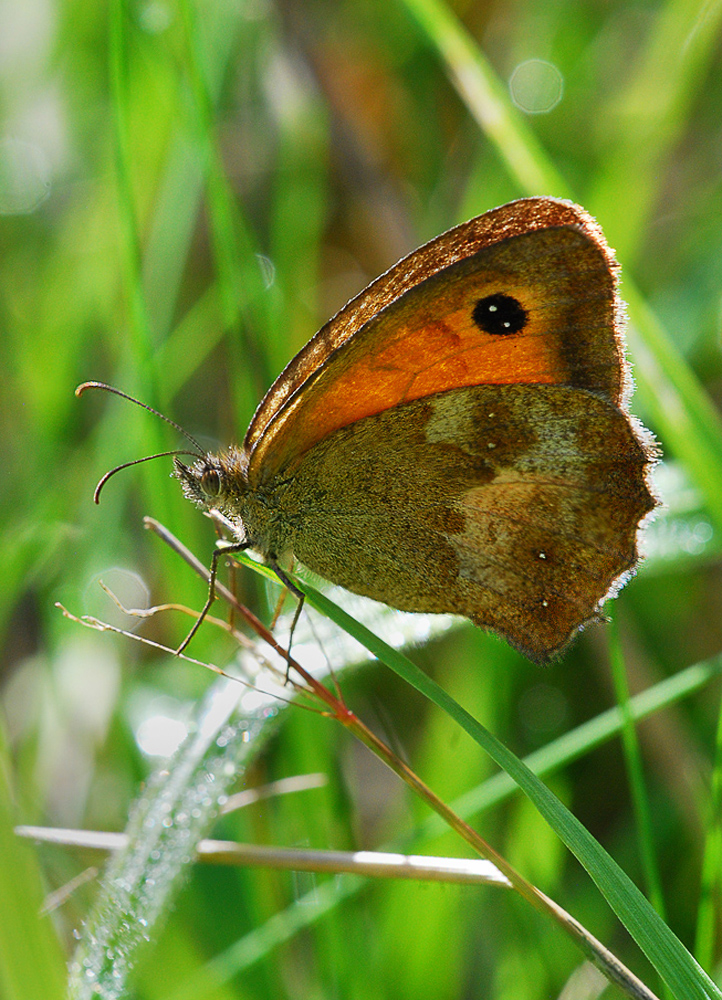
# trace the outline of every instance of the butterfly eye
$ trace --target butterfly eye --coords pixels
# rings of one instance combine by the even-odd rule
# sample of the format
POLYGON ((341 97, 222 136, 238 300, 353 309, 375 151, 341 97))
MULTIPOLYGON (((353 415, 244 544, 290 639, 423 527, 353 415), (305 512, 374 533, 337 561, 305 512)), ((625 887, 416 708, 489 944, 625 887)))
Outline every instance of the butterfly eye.
POLYGON ((201 476, 200 481, 201 488, 206 495, 210 497, 215 497, 219 495, 221 491, 221 477, 217 470, 211 468, 204 471, 201 476))

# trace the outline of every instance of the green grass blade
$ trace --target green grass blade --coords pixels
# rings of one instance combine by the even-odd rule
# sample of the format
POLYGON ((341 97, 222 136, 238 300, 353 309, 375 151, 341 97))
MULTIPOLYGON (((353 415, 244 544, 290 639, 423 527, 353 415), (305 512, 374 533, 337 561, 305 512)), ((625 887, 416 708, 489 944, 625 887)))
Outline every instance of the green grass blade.
POLYGON ((637 887, 596 840, 529 768, 433 681, 401 653, 387 646, 322 594, 304 585, 303 589, 310 604, 330 617, 352 635, 391 669, 453 718, 523 790, 564 843, 587 871, 613 910, 679 1000, 722 1000, 722 993, 660 917, 637 887))
POLYGON ((722 711, 720 711, 716 733, 715 756, 710 785, 710 797, 706 827, 695 941, 695 956, 703 968, 711 968, 713 963, 715 943, 718 924, 718 898, 722 868, 722 711))
POLYGON ((630 695, 626 672, 626 667, 616 626, 616 621, 613 617, 610 626, 610 653, 613 679, 617 700, 622 718, 622 741, 632 797, 641 862, 650 901, 661 918, 665 919, 665 906, 645 778, 641 752, 632 714, 630 695))
MULTIPOLYGON (((539 777, 548 776, 586 755, 620 733, 623 725, 623 716, 620 707, 614 707, 589 720, 524 758, 524 764, 539 777)), ((692 666, 642 692, 630 699, 629 710, 632 720, 638 722, 686 697, 703 687, 722 672, 722 661, 717 660, 692 666)), ((464 794, 452 803, 452 808, 465 820, 506 800, 519 791, 519 785, 505 772, 500 772, 464 794)), ((446 825, 436 816, 430 816, 421 829, 424 835, 430 837, 440 836, 446 825)))
MULTIPOLYGON (((293 938, 299 931, 310 927, 367 886, 369 879, 342 875, 332 881, 317 885, 308 895, 300 898, 290 907, 278 913, 205 964, 183 987, 169 995, 167 1000, 200 1000, 258 962, 267 959, 274 949, 293 938)), ((524 763, 540 777, 550 774, 594 749, 620 732, 623 722, 619 707, 610 709, 525 758, 524 763)), ((632 718, 638 721, 692 694, 721 674, 722 662, 696 664, 630 699, 629 707, 632 718)), ((452 809, 463 819, 467 820, 519 793, 519 786, 503 771, 451 802, 452 809)), ((414 849, 437 838, 447 830, 446 823, 435 813, 416 829, 412 838, 397 841, 382 848, 396 851, 414 849)))
POLYGON ((61 1000, 65 995, 65 965, 60 945, 49 916, 41 916, 42 894, 40 874, 32 846, 20 840, 14 833, 14 814, 13 797, 9 782, 10 765, 2 718, 0 713, 0 859, 0 994, 4 1000, 29 1000, 36 997, 45 1000, 61 1000))
POLYGON ((660 185, 665 176, 664 162, 687 127, 691 107, 705 81, 709 66, 718 48, 722 5, 716 0, 670 0, 660 6, 648 23, 648 31, 636 60, 636 68, 630 79, 601 112, 596 128, 612 141, 604 142, 604 157, 589 196, 589 204, 604 222, 608 238, 623 260, 628 260, 637 254, 645 234, 650 212, 659 195, 660 185))
POLYGON ((131 173, 132 156, 129 146, 129 131, 127 15, 125 0, 114 0, 111 7, 110 24, 110 71, 113 93, 112 105, 114 116, 115 161, 119 203, 119 214, 122 231, 122 249, 126 288, 129 304, 129 329, 135 358, 138 363, 135 368, 138 384, 132 388, 151 404, 155 403, 155 380, 153 376, 152 341, 148 313, 141 276, 141 251, 131 173))
POLYGON ((501 81, 475 42, 448 7, 437 0, 402 0, 416 19, 427 37, 438 50, 453 82, 474 118, 493 144, 522 189, 529 194, 546 194, 570 198, 570 191, 562 176, 551 163, 536 135, 509 100, 508 89, 501 81))
POLYGON ((241 423, 249 421, 258 398, 270 379, 266 368, 263 351, 258 348, 268 327, 267 302, 258 241, 249 221, 244 215, 230 185, 215 138, 211 91, 208 69, 215 43, 223 38, 224 11, 220 9, 216 31, 206 47, 208 24, 197 17, 193 0, 184 0, 181 4, 190 71, 196 132, 205 162, 209 217, 219 293, 226 329, 234 335, 228 342, 235 355, 235 363, 231 366, 237 415, 241 423))

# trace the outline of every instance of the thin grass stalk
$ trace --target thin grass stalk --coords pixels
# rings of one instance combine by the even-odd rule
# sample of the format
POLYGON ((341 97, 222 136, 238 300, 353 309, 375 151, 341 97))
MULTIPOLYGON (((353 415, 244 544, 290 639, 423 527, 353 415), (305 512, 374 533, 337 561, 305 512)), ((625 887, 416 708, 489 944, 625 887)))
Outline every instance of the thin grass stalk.
POLYGON ((722 708, 719 713, 716 733, 714 762, 711 777, 707 825, 705 835, 695 941, 695 956, 703 968, 713 970, 719 922, 718 916, 720 891, 722 876, 722 708))

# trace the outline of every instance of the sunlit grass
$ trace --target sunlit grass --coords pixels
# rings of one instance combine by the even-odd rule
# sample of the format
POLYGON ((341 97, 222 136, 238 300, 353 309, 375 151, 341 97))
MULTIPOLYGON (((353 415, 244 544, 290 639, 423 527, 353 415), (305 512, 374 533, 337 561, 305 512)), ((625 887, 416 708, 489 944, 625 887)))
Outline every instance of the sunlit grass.
MULTIPOLYGON (((659 436, 670 466, 660 478, 668 505, 650 535, 650 560, 615 603, 622 652, 613 654, 632 691, 673 691, 644 723, 627 721, 626 753, 600 734, 618 730, 604 628, 594 629, 562 661, 542 671, 469 626, 417 643, 409 655, 507 748, 543 767, 546 783, 636 884, 646 888, 645 854, 655 859, 668 928, 718 977, 720 758, 715 749, 718 709, 715 657, 722 644, 718 563, 722 459, 716 398, 720 374, 719 7, 670 2, 661 5, 447 6, 416 0, 396 4, 196 3, 83 5, 64 0, 55 23, 34 4, 22 24, 1 11, 3 135, 27 138, 49 158, 50 195, 30 212, 1 216, 2 514, 5 720, 3 843, 11 821, 119 830, 157 761, 143 757, 135 737, 141 720, 165 713, 191 725, 210 680, 202 670, 141 651, 131 641, 84 633, 54 611, 55 599, 77 612, 102 613, 95 580, 118 568, 139 574, 155 601, 202 605, 206 586, 139 525, 143 514, 159 516, 206 562, 214 540, 210 527, 181 497, 163 459, 117 475, 94 508, 92 486, 108 467, 179 443, 168 427, 117 399, 72 395, 77 382, 99 377, 143 396, 212 446, 239 438, 270 380, 334 310, 403 253, 460 219, 526 193, 570 195, 596 214, 620 257, 633 326, 630 340, 638 390, 634 407, 659 436), (547 115, 523 115, 510 101, 507 83, 515 66, 531 57, 554 63, 565 81, 562 101, 547 115), (648 802, 652 823, 636 823, 633 802, 648 802), (692 681, 684 669, 705 662, 692 681)), ((128 957, 137 996, 167 998, 195 983, 198 997, 321 995, 545 998, 559 994, 581 958, 523 905, 484 889, 339 883, 273 873, 198 871, 179 863, 150 942, 128 957)), ((660 981, 557 837, 459 728, 378 663, 343 677, 345 700, 526 875, 573 913, 659 993, 660 981)), ((291 708, 243 762, 248 784, 314 770, 328 774, 329 785, 221 819, 212 832, 253 842, 349 849, 395 844, 453 854, 464 848, 326 719, 291 708)), ((38 926, 39 871, 53 890, 91 863, 78 852, 21 844, 18 867, 3 865, 3 898, 17 900, 20 872, 29 887, 22 908, 0 906, 0 991, 9 998, 60 994, 63 972, 56 938, 70 957, 76 930, 106 893, 91 882, 38 926)), ((238 590, 268 622, 276 596, 248 571, 238 571, 238 590)), ((192 653, 225 664, 235 648, 207 628, 192 653)), ((176 645, 188 624, 170 615, 147 626, 152 637, 176 645)), ((326 634, 322 645, 335 667, 348 655, 326 634)), ((403 619, 392 616, 378 626, 401 634, 403 619)))

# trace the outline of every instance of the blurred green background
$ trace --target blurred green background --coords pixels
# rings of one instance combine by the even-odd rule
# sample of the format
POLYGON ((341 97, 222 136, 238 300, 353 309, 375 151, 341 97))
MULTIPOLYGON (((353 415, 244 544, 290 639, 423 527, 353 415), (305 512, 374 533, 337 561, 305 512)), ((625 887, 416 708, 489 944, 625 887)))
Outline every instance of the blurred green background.
MULTIPOLYGON (((131 606, 173 601, 201 607, 205 586, 141 527, 145 513, 161 519, 206 562, 214 540, 210 527, 168 478, 169 458, 119 473, 94 507, 93 485, 112 466, 183 442, 156 418, 111 396, 72 394, 83 379, 105 379, 161 409, 212 448, 241 438, 260 396, 284 365, 335 310, 399 257, 455 223, 523 194, 571 196, 595 214, 618 253, 631 314, 630 351, 638 387, 633 407, 658 436, 665 456, 656 478, 665 506, 646 536, 647 561, 613 606, 633 693, 716 656, 722 645, 722 438, 716 410, 722 370, 722 8, 718 2, 460 2, 438 7, 424 0, 143 0, 96 5, 70 0, 2 0, 0 7, 0 434, 2 563, 0 691, 7 821, 121 831, 140 788, 192 715, 212 675, 117 637, 86 632, 53 607, 111 618, 115 612, 96 584, 101 578, 131 606), (172 737, 151 745, 147 732, 164 719, 172 737)), ((265 943, 249 965, 197 997, 549 998, 599 996, 578 974, 581 958, 559 933, 511 896, 492 889, 383 883, 370 885, 282 944, 265 943)), ((668 924, 713 974, 720 959, 716 840, 720 771, 714 767, 719 691, 714 681, 638 727, 654 836, 641 839, 622 743, 614 739, 553 774, 548 783, 638 884, 646 888, 644 848, 656 855, 668 924)), ((427 813, 332 722, 291 709, 243 779, 250 786, 292 775, 323 772, 325 786, 260 804, 224 821, 217 835, 277 845, 369 850, 411 830, 427 813)), ((541 670, 467 624, 415 649, 412 657, 521 757, 614 705, 607 627, 592 627, 558 663, 541 670)), ((310 877, 196 866, 132 972, 129 996, 166 998, 215 956, 292 904, 315 883, 310 877)), ((445 798, 452 799, 494 772, 490 762, 444 717, 377 663, 345 678, 344 697, 445 798)), ((584 874, 525 799, 517 797, 475 819, 474 825, 529 878, 571 911, 656 989, 654 975, 584 874)), ((37 928, 33 922, 39 899, 98 860, 76 849, 18 846, 7 838, 6 898, 29 914, 14 995, 31 997, 37 970, 59 984, 57 937, 66 956, 99 888, 90 880, 37 928)), ((240 596, 269 621, 275 597, 242 570, 236 579, 240 596)), ((175 646, 188 623, 170 614, 145 625, 143 634, 175 646)), ((205 629, 192 653, 225 665, 234 646, 205 629)), ((14 910, 0 906, 0 939, 10 943, 23 925, 14 910)), ((467 853, 450 834, 423 846, 429 853, 467 853)))

